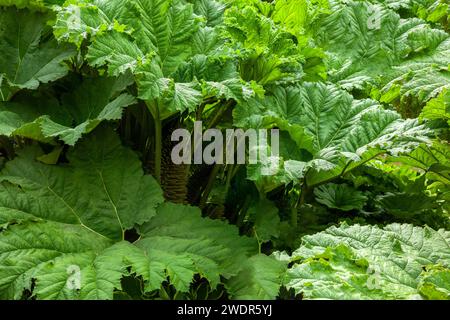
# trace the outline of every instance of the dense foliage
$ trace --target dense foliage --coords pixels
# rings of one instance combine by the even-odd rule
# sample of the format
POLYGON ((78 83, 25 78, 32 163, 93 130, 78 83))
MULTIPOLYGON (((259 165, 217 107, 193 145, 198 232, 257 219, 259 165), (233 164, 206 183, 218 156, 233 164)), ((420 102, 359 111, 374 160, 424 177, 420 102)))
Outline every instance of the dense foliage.
POLYGON ((0 299, 450 299, 450 4, 443 0, 126 0, 0 0, 0 299), (202 121, 204 128, 280 129, 277 174, 264 176, 262 164, 173 164, 171 133, 180 127, 193 131, 195 121, 202 121))

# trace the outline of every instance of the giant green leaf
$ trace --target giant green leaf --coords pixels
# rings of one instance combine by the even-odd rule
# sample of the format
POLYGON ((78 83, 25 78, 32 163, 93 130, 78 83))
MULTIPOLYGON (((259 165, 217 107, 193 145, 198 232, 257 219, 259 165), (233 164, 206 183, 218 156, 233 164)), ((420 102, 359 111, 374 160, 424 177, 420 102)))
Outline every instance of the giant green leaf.
POLYGON ((103 33, 95 38, 95 45, 92 45, 89 50, 87 55, 87 59, 92 66, 96 67, 100 67, 104 65, 108 65, 108 73, 112 76, 117 76, 128 71, 135 72, 136 70, 149 62, 154 53, 153 51, 145 52, 134 42, 130 35, 126 33, 114 30, 103 33))
POLYGON ((224 41, 212 22, 206 26, 194 12, 203 15, 207 19, 218 20, 222 15, 221 11, 216 12, 212 18, 210 6, 222 8, 220 4, 208 4, 195 0, 193 4, 180 0, 166 1, 156 0, 132 1, 126 6, 122 6, 120 1, 93 1, 89 3, 80 0, 61 8, 55 26, 55 33, 59 39, 80 44, 85 40, 90 40, 86 57, 90 65, 100 68, 106 68, 109 74, 115 76, 130 71, 134 74, 140 99, 148 101, 153 113, 158 113, 160 119, 165 119, 175 113, 187 110, 191 111, 202 102, 202 98, 213 96, 238 99, 243 96, 245 88, 237 73, 219 72, 222 77, 214 72, 197 69, 198 60, 209 66, 216 64, 216 70, 220 68, 220 58, 225 56, 224 41), (78 17, 78 27, 70 28, 69 22, 78 17))
POLYGON ((18 10, 14 8, 0 9, 0 48, 2 53, 0 57, 0 74, 2 78, 0 90, 0 97, 2 101, 9 100, 14 93, 21 89, 36 89, 40 83, 45 83, 56 80, 66 75, 68 71, 68 67, 63 65, 63 61, 75 56, 75 52, 70 46, 57 44, 57 41, 49 36, 50 30, 46 25, 48 16, 44 14, 22 10, 18 10))
POLYGON ((433 29, 423 21, 415 18, 407 19, 401 19, 399 15, 384 5, 360 1, 350 1, 332 0, 331 5, 332 14, 321 19, 318 24, 317 37, 320 45, 329 50, 329 68, 330 80, 349 90, 375 88, 374 92, 381 91, 381 95, 374 94, 383 101, 390 102, 398 98, 405 99, 411 96, 421 103, 425 102, 438 95, 443 89, 448 88, 450 81, 450 74, 448 69, 449 61, 450 38, 446 32, 438 29, 433 29))
POLYGON ((449 4, 445 1, 439 0, 371 0, 372 3, 384 3, 390 8, 399 12, 408 12, 408 16, 411 15, 415 16, 427 21, 432 22, 442 22, 444 25, 450 12, 450 8, 449 4))
POLYGON ((450 269, 438 266, 430 268, 424 272, 420 285, 420 291, 422 295, 429 299, 438 300, 450 300, 450 269))
POLYGON ((243 50, 242 56, 240 64, 240 69, 242 78, 248 81, 253 80, 262 85, 300 79, 303 75, 303 71, 301 63, 303 57, 300 52, 300 48, 295 43, 292 36, 280 27, 276 25, 274 21, 257 12, 257 10, 249 6, 244 8, 237 8, 233 7, 226 11, 225 16, 225 23, 228 36, 232 42, 239 50, 243 50))
POLYGON ((72 125, 70 117, 60 105, 56 98, 51 98, 45 97, 20 95, 15 98, 13 102, 0 102, 0 134, 10 137, 16 136, 20 136, 33 139, 44 142, 51 142, 52 139, 43 135, 40 125, 44 118, 49 119, 62 125, 68 126, 72 125))
POLYGON ((440 142, 436 141, 431 146, 421 145, 410 153, 402 156, 389 158, 388 160, 394 162, 400 162, 402 165, 421 170, 427 173, 428 178, 437 181, 439 181, 450 186, 450 146, 444 141, 440 142))
POLYGON ((448 267, 450 263, 450 233, 442 229, 437 231, 427 227, 415 227, 411 225, 391 224, 382 229, 375 226, 363 226, 357 225, 349 226, 344 224, 339 227, 332 227, 323 232, 304 237, 301 247, 292 254, 292 261, 296 262, 289 271, 286 283, 288 288, 294 288, 297 293, 303 293, 304 298, 311 299, 413 299, 420 298, 424 282, 435 283, 439 286, 440 279, 432 280, 422 273, 427 266, 439 265, 448 267))
POLYGON ((335 86, 318 83, 306 83, 301 86, 280 87, 276 88, 273 94, 263 99, 251 99, 247 102, 237 106, 234 113, 234 124, 239 127, 260 129, 276 127, 288 132, 299 148, 306 150, 311 154, 312 160, 306 156, 302 159, 289 159, 283 158, 285 165, 284 176, 290 176, 293 180, 302 178, 305 173, 308 185, 312 186, 337 177, 351 170, 379 154, 386 153, 398 154, 410 151, 416 147, 422 142, 428 142, 429 131, 414 119, 402 120, 398 113, 384 109, 373 100, 355 100, 351 95, 335 86), (297 168, 295 174, 290 168, 297 168))
POLYGON ((94 36, 114 27, 118 18, 126 7, 119 1, 102 1, 94 0, 92 1, 80 0, 78 1, 72 1, 68 2, 63 5, 56 8, 57 17, 53 27, 55 36, 58 40, 73 43, 80 47, 84 40, 90 36, 94 36))
POLYGON ((198 15, 205 17, 207 21, 207 25, 213 27, 218 25, 222 23, 223 17, 223 13, 225 9, 225 5, 219 1, 211 0, 191 0, 194 6, 194 12, 198 15))
POLYGON ((34 158, 41 153, 34 148, 24 150, 15 160, 9 162, 1 174, 0 203, 0 254, 0 298, 19 299, 27 288, 37 299, 112 299, 114 290, 121 288, 121 277, 133 274, 143 277, 146 292, 157 290, 166 279, 180 291, 187 292, 195 274, 207 278, 214 288, 220 281, 220 276, 229 277, 235 275, 240 269, 239 262, 255 252, 257 247, 253 239, 239 237, 237 228, 220 221, 201 218, 200 209, 170 204, 165 204, 155 209, 163 200, 161 190, 153 178, 144 174, 136 153, 122 146, 118 138, 109 129, 98 128, 68 153, 68 164, 56 165, 47 165, 37 162, 34 158), (124 241, 124 232, 138 224, 144 224, 140 229, 141 237, 134 244, 124 241))
POLYGON ((129 76, 125 75, 118 78, 86 78, 69 93, 63 96, 62 101, 62 106, 71 117, 75 127, 65 125, 44 116, 41 123, 41 130, 45 137, 57 137, 62 140, 67 144, 74 145, 77 140, 81 138, 82 134, 88 133, 94 129, 97 125, 103 121, 118 120, 122 118, 123 109, 135 103, 136 99, 131 94, 122 92, 132 81, 129 76))
POLYGON ((1 223, 17 219, 38 217, 39 218, 62 223, 79 224, 110 239, 122 239, 124 231, 131 228, 137 223, 143 223, 154 215, 156 206, 163 200, 161 191, 153 177, 143 175, 143 170, 136 154, 121 146, 120 140, 108 130, 101 128, 86 139, 68 154, 70 164, 65 166, 42 164, 34 159, 41 154, 34 148, 24 149, 14 161, 8 162, 1 175, 2 206, 4 210, 1 215, 1 223), (121 167, 127 170, 116 170, 121 167))
POLYGON ((420 119, 428 119, 432 120, 441 119, 446 120, 450 126, 450 89, 446 89, 441 92, 439 96, 429 101, 423 109, 420 115, 420 119))
POLYGON ((274 299, 278 296, 280 286, 286 273, 286 264, 277 260, 270 256, 260 254, 252 257, 245 261, 243 268, 238 275, 230 279, 226 284, 231 295, 232 299, 248 300, 263 299, 267 300, 274 299))
POLYGON ((11 102, 0 103, 0 134, 8 136, 22 136, 45 142, 50 142, 52 137, 57 137, 69 145, 74 145, 82 136, 96 128, 98 124, 104 121, 121 119, 124 108, 136 102, 135 98, 130 94, 121 92, 133 81, 129 76, 125 75, 118 78, 86 78, 80 83, 75 82, 71 84, 70 92, 62 95, 61 104, 55 99, 38 97, 30 99, 30 97, 21 96, 11 102))
POLYGON ((133 32, 130 36, 122 27, 116 27, 109 31, 101 34, 94 38, 89 48, 87 58, 91 65, 98 66, 106 65, 110 74, 117 75, 130 69, 137 76, 140 98, 147 100, 161 99, 165 97, 172 97, 172 103, 165 107, 163 103, 157 104, 162 114, 167 108, 171 113, 184 110, 200 103, 199 94, 195 92, 194 88, 187 90, 193 85, 176 83, 171 76, 180 65, 192 55, 192 38, 198 27, 198 22, 193 13, 193 6, 178 0, 170 1, 147 0, 143 1, 133 1, 121 11, 116 18, 121 23, 133 28, 133 32), (155 82, 161 85, 155 86, 155 82))
POLYGON ((362 209, 367 200, 367 196, 363 193, 354 189, 347 185, 343 184, 336 184, 330 183, 315 189, 314 193, 318 202, 325 205, 330 208, 339 209, 345 211, 349 211, 355 209, 362 209))
POLYGON ((138 45, 146 51, 152 50, 156 52, 156 57, 162 70, 164 75, 170 75, 177 69, 179 64, 188 58, 191 54, 191 47, 189 43, 198 27, 198 23, 193 12, 193 6, 179 0, 166 1, 156 0, 147 0, 143 1, 136 1, 131 4, 132 10, 124 13, 124 21, 135 29, 133 34, 137 41, 138 45))
POLYGON ((121 277, 133 274, 141 276, 145 284, 144 291, 149 292, 160 288, 162 282, 168 280, 178 291, 187 292, 196 273, 209 280, 213 288, 219 283, 221 275, 228 277, 233 275, 240 269, 233 267, 230 273, 230 265, 238 266, 248 255, 255 252, 255 246, 252 240, 239 237, 237 229, 222 222, 201 218, 199 209, 169 204, 159 209, 157 215, 151 220, 163 230, 148 231, 135 245, 125 241, 113 242, 80 226, 46 221, 24 223, 9 227, 0 234, 0 298, 20 298, 24 289, 31 289, 31 283, 34 278, 35 287, 32 292, 39 299, 112 299, 114 290, 121 288, 121 277), (186 224, 198 225, 195 234, 186 232, 186 224), (220 236, 211 237, 216 231, 220 236))
MULTIPOLYGON (((155 254, 155 261, 160 256, 167 261, 155 262, 159 270, 153 271, 146 265, 146 272, 156 273, 160 275, 155 279, 163 278, 166 269, 175 285, 186 292, 194 274, 197 273, 209 280, 212 285, 216 286, 220 281, 219 274, 228 278, 236 273, 241 267, 241 263, 249 253, 255 252, 257 248, 255 240, 244 237, 240 238, 237 228, 221 221, 201 218, 201 213, 198 208, 171 204, 165 204, 160 207, 158 215, 140 228, 141 238, 135 245, 146 250, 149 255, 155 254)), ((155 282, 150 279, 149 286, 152 290, 158 288, 160 282, 155 282)))

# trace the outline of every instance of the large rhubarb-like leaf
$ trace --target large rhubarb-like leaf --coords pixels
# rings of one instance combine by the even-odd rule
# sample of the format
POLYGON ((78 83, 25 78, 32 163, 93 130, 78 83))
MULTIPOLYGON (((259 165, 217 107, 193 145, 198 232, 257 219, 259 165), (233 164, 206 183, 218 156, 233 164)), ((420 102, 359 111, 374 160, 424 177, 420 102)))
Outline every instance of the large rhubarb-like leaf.
POLYGON ((349 211, 355 209, 361 210, 366 202, 367 198, 363 193, 354 189, 347 185, 343 184, 335 184, 331 183, 315 189, 314 193, 318 202, 325 205, 330 208, 339 209, 343 211, 349 211))
MULTIPOLYGON (((148 101, 153 113, 157 112, 160 119, 164 119, 175 113, 186 110, 192 111, 201 103, 203 96, 208 97, 213 96, 239 99, 244 95, 245 87, 237 73, 219 72, 206 72, 205 67, 210 68, 217 64, 220 69, 220 58, 225 56, 225 48, 220 34, 213 25, 218 22, 208 22, 206 26, 195 13, 203 15, 212 21, 217 21, 222 15, 221 11, 211 16, 211 8, 201 1, 194 1, 194 5, 181 0, 163 1, 159 0, 147 0, 143 1, 132 1, 126 6, 122 6, 119 1, 94 1, 87 3, 80 1, 61 8, 55 27, 55 33, 59 39, 79 44, 91 34, 87 58, 90 65, 101 68, 106 67, 110 75, 116 76, 129 70, 134 74, 138 89, 139 98, 148 101), (69 22, 77 16, 81 17, 77 28, 70 28, 69 22), (189 75, 189 70, 200 72, 189 75), (199 63, 203 64, 199 70, 199 63)), ((213 4, 218 9, 223 8, 218 4, 213 4)))
POLYGON ((332 227, 323 232, 310 236, 305 236, 301 247, 292 254, 292 261, 298 262, 289 270, 286 284, 288 288, 294 288, 297 293, 302 293, 306 299, 420 299, 420 293, 425 293, 424 297, 430 298, 431 292, 440 292, 444 296, 448 292, 442 280, 447 276, 445 273, 432 275, 423 272, 427 266, 440 265, 448 268, 450 264, 450 233, 442 229, 437 231, 427 227, 415 227, 411 225, 392 224, 382 229, 375 226, 362 226, 358 225, 350 226, 344 224, 339 227, 332 227))
POLYGON ((276 127, 288 132, 299 148, 309 151, 310 156, 291 159, 284 158, 285 164, 284 173, 277 173, 294 180, 300 178, 306 173, 306 180, 309 186, 315 185, 338 176, 353 169, 378 154, 385 153, 398 153, 407 152, 418 146, 420 142, 427 142, 428 130, 413 119, 404 120, 395 112, 384 109, 373 100, 354 100, 352 96, 333 85, 328 85, 317 83, 306 83, 301 86, 281 87, 277 88, 272 95, 262 99, 252 99, 246 103, 238 105, 234 114, 234 122, 238 127, 251 128, 269 128, 276 127))
POLYGON ((153 178, 144 174, 136 154, 122 146, 119 140, 109 129, 98 128, 68 153, 69 164, 63 165, 44 165, 34 159, 41 153, 36 149, 25 149, 18 158, 8 163, 1 174, 0 203, 0 256, 0 298, 20 298, 26 288, 38 299, 112 299, 114 290, 121 288, 121 277, 134 274, 143 278, 146 292, 158 289, 163 281, 169 280, 177 290, 187 292, 195 274, 207 278, 214 288, 220 281, 220 276, 229 277, 235 275, 240 269, 239 262, 257 251, 257 243, 249 238, 239 237, 237 228, 220 221, 201 218, 200 209, 170 204, 165 204, 155 209, 163 200, 161 190, 153 178), (132 244, 124 240, 124 232, 142 223, 140 240, 132 244))
POLYGON ((330 0, 332 14, 323 18, 317 32, 317 36, 320 44, 329 50, 330 56, 329 60, 330 80, 349 90, 375 88, 371 94, 386 102, 390 102, 400 98, 404 101, 408 97, 412 97, 421 103, 425 102, 436 96, 444 89, 449 87, 450 80, 449 61, 450 38, 446 32, 438 29, 433 29, 425 22, 417 18, 401 19, 399 15, 384 5, 368 3, 370 2, 330 0))
POLYGON ((176 287, 183 291, 187 291, 190 282, 194 274, 197 273, 209 280, 214 287, 220 282, 219 274, 229 278, 241 269, 241 263, 249 253, 256 252, 257 248, 256 240, 244 237, 239 237, 238 229, 221 221, 201 218, 201 213, 198 208, 171 204, 164 204, 158 210, 159 214, 140 228, 141 238, 135 245, 146 250, 151 259, 155 254, 155 270, 151 270, 152 264, 139 266, 146 269, 141 271, 150 278, 149 289, 156 289, 167 273, 176 287))
POLYGON ((20 298, 24 289, 29 289, 38 299, 112 299, 114 290, 121 288, 121 277, 134 274, 143 278, 146 293, 160 288, 161 284, 167 280, 180 292, 187 292, 196 273, 209 280, 212 288, 218 284, 221 276, 228 277, 235 275, 242 260, 256 251, 256 245, 251 239, 239 237, 237 229, 223 222, 202 218, 199 209, 169 204, 158 209, 157 215, 148 223, 159 227, 152 231, 150 226, 144 236, 134 244, 124 241, 114 242, 79 225, 58 223, 46 221, 28 222, 12 226, 0 233, 0 298, 20 298), (186 232, 185 226, 191 224, 197 226, 195 233, 186 232), (30 287, 33 279, 35 285, 34 290, 30 287), (230 264, 235 266, 230 270, 230 264))
POLYGON ((4 101, 9 100, 14 93, 21 89, 36 89, 40 83, 45 83, 56 80, 66 75, 68 71, 68 67, 63 65, 63 61, 75 56, 75 50, 66 45, 58 44, 56 40, 49 37, 51 30, 46 25, 48 15, 26 10, 18 10, 14 8, 0 9, 0 10, 0 49, 2 53, 0 56, 0 86, 0 99, 4 101))
POLYGON ((450 89, 444 89, 439 96, 429 101, 423 109, 420 115, 420 119, 428 119, 432 120, 441 119, 446 120, 450 127, 450 89))
POLYGON ((152 176, 144 176, 138 157, 131 151, 121 146, 119 139, 108 130, 101 128, 95 134, 84 140, 68 155, 70 164, 66 166, 54 165, 46 165, 35 160, 41 153, 33 148, 23 150, 16 159, 8 163, 1 174, 2 207, 9 209, 2 212, 2 223, 26 217, 30 219, 34 217, 62 223, 79 224, 110 239, 122 239, 124 231, 131 228, 137 223, 143 223, 154 215, 156 206, 163 200, 161 191, 152 176))
POLYGON ((57 137, 69 145, 74 145, 83 135, 93 130, 103 121, 120 119, 124 108, 135 103, 136 99, 130 94, 121 92, 132 83, 132 77, 124 75, 117 78, 86 78, 80 83, 73 83, 69 93, 63 94, 61 104, 55 99, 37 97, 33 98, 20 96, 12 102, 0 103, 0 134, 8 136, 21 136, 49 143, 53 137, 57 137))
POLYGON ((287 269, 285 263, 277 260, 273 257, 260 254, 252 257, 245 261, 244 266, 238 275, 232 278, 227 282, 227 286, 233 299, 249 300, 260 299, 273 300, 278 296, 280 285, 283 281, 287 269))

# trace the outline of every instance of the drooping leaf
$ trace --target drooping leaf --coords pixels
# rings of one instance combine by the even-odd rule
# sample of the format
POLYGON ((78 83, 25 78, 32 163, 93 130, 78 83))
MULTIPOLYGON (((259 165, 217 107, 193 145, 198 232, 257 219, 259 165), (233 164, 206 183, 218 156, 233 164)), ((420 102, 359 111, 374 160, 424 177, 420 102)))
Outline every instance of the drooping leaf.
POLYGON ((307 158, 290 160, 289 165, 303 168, 296 176, 299 180, 307 172, 306 181, 312 186, 341 175, 355 168, 366 161, 382 153, 391 153, 395 154, 408 152, 419 145, 421 141, 428 143, 429 131, 414 119, 402 120, 399 114, 392 111, 385 110, 373 100, 354 100, 352 96, 333 85, 328 85, 317 83, 306 83, 301 86, 281 87, 277 88, 273 96, 268 96, 263 100, 251 99, 245 103, 238 105, 234 113, 234 122, 236 126, 247 128, 268 128, 277 127, 288 132, 299 148, 304 149, 312 155, 312 160, 307 158))
POLYGON ((36 89, 40 83, 45 83, 56 80, 66 75, 68 71, 68 67, 63 65, 63 61, 67 60, 75 55, 75 51, 70 46, 58 44, 55 39, 48 37, 50 31, 46 25, 48 17, 46 14, 24 10, 18 10, 14 8, 1 8, 0 13, 0 48, 2 53, 0 57, 0 74, 2 79, 0 90, 0 99, 3 101, 9 100, 14 93, 21 89, 36 89))
POLYGON ((428 196, 423 193, 403 192, 399 192, 393 193, 388 191, 387 193, 380 195, 376 198, 375 202, 380 208, 388 213, 393 215, 397 217, 412 217, 419 214, 428 214, 427 210, 435 209, 439 207, 436 196, 428 196))
POLYGON ((439 96, 429 101, 423 109, 420 115, 420 119, 431 119, 429 120, 441 119, 446 120, 450 126, 450 89, 444 89, 439 96))
POLYGON ((114 30, 103 33, 95 38, 95 43, 90 47, 86 57, 90 64, 95 67, 108 66, 108 73, 112 76, 117 76, 128 71, 136 72, 136 70, 149 62, 154 53, 153 51, 145 52, 134 42, 132 37, 126 33, 114 30))
POLYGON ((327 207, 341 210, 345 211, 349 211, 355 209, 361 210, 368 198, 361 192, 356 190, 345 184, 336 184, 330 183, 315 189, 314 193, 318 202, 327 206, 327 207))
POLYGON ((94 129, 103 121, 118 120, 122 118, 123 109, 131 105, 136 103, 136 99, 128 93, 122 93, 127 86, 131 84, 130 77, 126 75, 118 78, 87 78, 69 94, 63 96, 63 107, 71 116, 76 127, 62 125, 50 118, 43 118, 41 125, 42 133, 47 137, 57 137, 64 141, 67 145, 74 145, 82 135, 88 133, 94 129))
POLYGON ((419 169, 427 173, 428 177, 436 181, 439 181, 445 184, 450 184, 450 146, 444 141, 441 142, 435 141, 432 146, 422 145, 417 148, 412 152, 403 156, 395 157, 388 159, 393 162, 399 162, 403 165, 413 168, 419 169))
POLYGON ((280 220, 277 207, 273 203, 266 199, 260 200, 250 207, 248 211, 249 219, 251 221, 254 223, 254 230, 256 238, 261 242, 269 241, 274 237, 278 237, 280 230, 279 231, 280 220))
POLYGON ((63 95, 61 105, 55 99, 20 97, 12 102, 0 103, 0 134, 8 136, 21 136, 45 142, 51 141, 54 136, 69 145, 74 145, 83 135, 92 131, 103 121, 117 120, 121 119, 124 108, 136 103, 136 99, 128 93, 121 93, 130 83, 130 77, 125 75, 118 78, 85 78, 81 84, 73 84, 71 92, 63 95))
POLYGON ((226 285, 230 293, 232 299, 245 300, 273 300, 278 296, 280 285, 283 281, 286 271, 286 267, 285 263, 279 261, 270 256, 260 254, 252 257, 245 261, 243 268, 238 275, 229 280, 226 285))
POLYGON ((72 125, 70 117, 60 106, 56 98, 52 98, 19 96, 12 102, 0 102, 0 134, 10 137, 16 136, 20 136, 44 142, 51 142, 52 139, 43 135, 41 128, 41 123, 44 117, 49 117, 54 121, 62 125, 68 126, 72 125))

